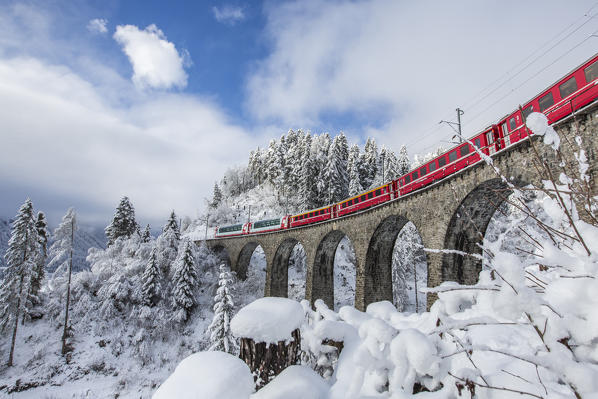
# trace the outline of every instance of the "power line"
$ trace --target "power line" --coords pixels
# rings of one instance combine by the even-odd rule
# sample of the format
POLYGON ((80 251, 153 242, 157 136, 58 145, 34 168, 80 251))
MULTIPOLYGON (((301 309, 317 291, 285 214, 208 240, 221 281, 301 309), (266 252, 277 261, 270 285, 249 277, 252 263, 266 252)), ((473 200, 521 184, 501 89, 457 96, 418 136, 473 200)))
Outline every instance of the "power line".
MULTIPOLYGON (((583 16, 577 19, 526 57, 498 79, 494 81, 479 92, 466 103, 472 103, 477 97, 502 79, 510 74, 514 70, 524 63, 539 51, 587 16, 588 20, 583 23, 541 54, 535 58, 518 72, 482 98, 471 108, 466 109, 469 111, 473 109, 492 94, 511 81, 539 59, 541 58, 592 20, 597 14, 588 16, 594 8, 598 7, 598 1, 585 12, 583 16)), ((415 139, 405 144, 407 147, 428 137, 437 132, 443 126, 437 126, 429 130, 415 139)), ((474 116, 471 120, 477 117, 527 82, 530 78, 497 101, 479 113, 474 116)), ((570 50, 569 52, 576 48, 591 37, 590 36, 570 50)), ((555 61, 537 73, 541 72, 556 62, 555 61)), ((425 147, 430 148, 431 146, 425 147)))

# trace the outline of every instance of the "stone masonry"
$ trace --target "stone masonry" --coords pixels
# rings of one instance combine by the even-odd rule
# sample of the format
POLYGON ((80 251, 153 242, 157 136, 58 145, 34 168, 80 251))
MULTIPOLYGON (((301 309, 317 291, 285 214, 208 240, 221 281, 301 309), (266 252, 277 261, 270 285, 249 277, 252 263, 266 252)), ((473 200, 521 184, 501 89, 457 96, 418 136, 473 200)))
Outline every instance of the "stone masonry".
MULTIPOLYGON (((487 164, 479 163, 417 192, 367 210, 338 219, 304 227, 263 234, 209 240, 208 245, 214 249, 226 249, 231 267, 240 278, 245 278, 250 258, 259 244, 265 252, 267 264, 265 296, 287 296, 289 257, 295 245, 300 242, 306 252, 307 274, 305 298, 313 302, 319 298, 332 307, 333 303, 333 265, 336 249, 341 239, 346 235, 354 246, 357 264, 355 306, 363 311, 369 303, 382 300, 392 300, 391 268, 393 247, 401 228, 409 221, 413 222, 420 234, 425 248, 438 249, 451 249, 473 253, 481 253, 479 246, 489 222, 496 208, 509 194, 505 184, 487 164)), ((516 186, 541 183, 534 159, 534 148, 549 162, 556 176, 561 172, 553 150, 535 137, 532 145, 526 140, 494 156, 494 165, 516 186)), ((598 165, 596 158, 598 151, 598 104, 595 104, 554 125, 562 140, 561 149, 569 157, 575 149, 574 136, 581 136, 590 166, 589 176, 596 176, 598 165)), ((481 263, 470 257, 427 252, 428 286, 433 287, 445 281, 474 283, 481 268, 481 263)), ((436 298, 432 295, 428 295, 428 308, 436 298)), ((591 179, 591 188, 597 193, 595 179, 591 179)))

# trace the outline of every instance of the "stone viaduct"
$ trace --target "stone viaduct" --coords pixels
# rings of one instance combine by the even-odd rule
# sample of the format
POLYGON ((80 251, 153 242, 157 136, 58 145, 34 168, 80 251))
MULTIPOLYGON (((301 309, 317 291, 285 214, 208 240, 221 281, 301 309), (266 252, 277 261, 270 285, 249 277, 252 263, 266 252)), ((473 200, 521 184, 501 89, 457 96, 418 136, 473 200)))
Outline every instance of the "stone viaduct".
MULTIPOLYGON (((306 253, 307 275, 305 298, 313 302, 319 298, 332 308, 334 301, 333 266, 336 249, 341 239, 346 235, 354 247, 357 264, 356 269, 355 306, 363 311, 369 303, 382 300, 392 300, 391 268, 393 247, 401 229, 409 221, 413 222, 420 234, 425 248, 458 250, 470 253, 481 253, 480 245, 489 222, 496 208, 509 194, 506 185, 489 166, 482 162, 467 168, 422 190, 359 213, 309 226, 262 234, 209 240, 208 245, 214 249, 226 249, 231 266, 240 278, 245 278, 251 256, 258 245, 262 247, 267 261, 265 296, 287 296, 289 258, 295 245, 301 243, 306 253)), ((533 148, 528 139, 494 155, 494 165, 516 186, 541 184, 534 160, 534 148, 549 162, 557 177, 560 172, 554 151, 542 143, 540 137, 534 137, 533 148)), ((595 177, 598 170, 596 159, 598 152, 598 104, 594 104, 553 125, 561 137, 561 150, 571 156, 575 136, 581 135, 590 166, 589 175, 595 177)), ((456 281, 462 283, 474 283, 481 268, 481 262, 469 257, 453 254, 427 252, 428 286, 433 287, 445 281, 456 281)), ((432 295, 428 295, 428 308, 436 298, 432 295)), ((596 194, 596 179, 592 179, 591 186, 596 194)))

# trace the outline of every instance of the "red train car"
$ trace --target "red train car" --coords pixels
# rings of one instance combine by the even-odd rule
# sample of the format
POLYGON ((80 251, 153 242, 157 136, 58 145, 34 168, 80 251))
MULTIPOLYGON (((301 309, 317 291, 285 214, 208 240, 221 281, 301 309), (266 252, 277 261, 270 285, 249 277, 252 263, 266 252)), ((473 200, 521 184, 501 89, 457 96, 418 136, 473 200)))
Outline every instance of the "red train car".
MULTIPOLYGON (((420 166, 395 181, 399 189, 400 195, 405 195, 413 191, 428 185, 472 164, 477 163, 481 159, 480 155, 476 152, 471 144, 464 142, 420 166)), ((499 132, 495 124, 468 140, 486 155, 494 154, 499 148, 499 132)))
POLYGON ((598 97, 598 54, 584 63, 526 103, 522 107, 523 113, 519 109, 501 119, 498 124, 500 129, 500 133, 503 138, 501 142, 501 148, 507 147, 531 134, 530 130, 525 128, 524 119, 533 112, 541 112, 546 115, 550 124, 555 122, 569 115, 592 102, 598 97))
POLYGON ((389 201, 393 196, 393 191, 396 193, 396 189, 392 191, 392 183, 388 183, 388 184, 374 188, 374 189, 342 201, 333 206, 333 211, 334 217, 338 217, 365 209, 383 202, 389 201))
POLYGON ((291 216, 290 221, 290 226, 291 228, 322 221, 327 220, 332 218, 332 206, 328 206, 312 210, 299 214, 291 216))

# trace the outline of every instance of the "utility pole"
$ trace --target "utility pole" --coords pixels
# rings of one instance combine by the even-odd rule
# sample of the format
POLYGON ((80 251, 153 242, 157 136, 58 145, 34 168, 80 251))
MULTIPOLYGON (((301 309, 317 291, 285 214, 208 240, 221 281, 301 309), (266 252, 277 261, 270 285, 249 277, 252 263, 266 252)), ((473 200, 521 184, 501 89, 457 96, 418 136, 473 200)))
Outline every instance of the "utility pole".
POLYGON ((463 143, 462 134, 461 115, 463 115, 464 111, 459 108, 456 109, 457 115, 457 122, 454 122, 442 120, 438 123, 440 124, 443 123, 447 123, 457 134, 451 138, 454 139, 458 134, 459 143, 463 143), (455 126, 457 126, 457 129, 455 129, 455 126))
POLYGON ((248 208, 248 223, 250 222, 251 214, 251 205, 249 205, 248 208))
POLYGON ((385 157, 386 153, 384 151, 382 154, 382 184, 384 184, 385 180, 385 157))
POLYGON ((208 222, 209 224, 209 211, 206 215, 205 224, 206 224, 205 229, 204 243, 205 242, 207 242, 208 222))

